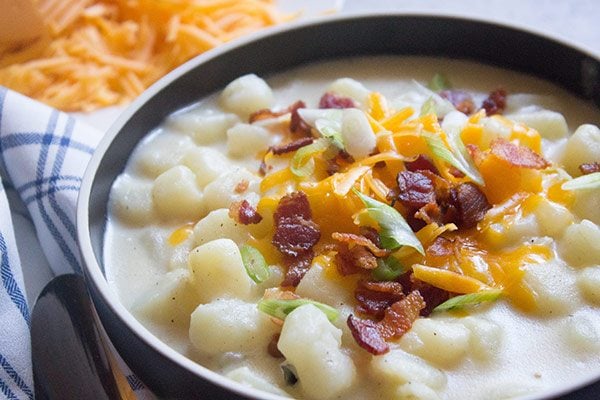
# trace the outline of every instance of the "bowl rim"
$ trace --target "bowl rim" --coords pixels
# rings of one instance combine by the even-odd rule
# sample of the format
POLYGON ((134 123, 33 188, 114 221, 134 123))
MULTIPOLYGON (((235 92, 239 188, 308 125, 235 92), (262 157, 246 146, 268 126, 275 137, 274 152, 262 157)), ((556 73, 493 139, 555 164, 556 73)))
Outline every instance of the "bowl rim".
MULTIPOLYGON (((78 196, 76 212, 77 236, 86 284, 93 285, 111 311, 137 337, 162 356, 201 378, 241 396, 272 400, 280 400, 288 398, 250 387, 237 382, 207 368, 173 349, 150 332, 120 301, 116 292, 111 289, 93 250, 89 221, 89 205, 92 188, 99 166, 112 142, 132 116, 152 98, 170 84, 204 63, 233 50, 277 34, 320 25, 345 21, 384 18, 435 18, 477 23, 517 31, 546 40, 577 51, 600 63, 600 52, 578 43, 574 43, 563 36, 532 27, 528 27, 498 19, 489 20, 478 16, 465 16, 453 12, 433 11, 395 11, 393 12, 355 12, 344 14, 315 17, 286 23, 258 31, 211 49, 189 60, 171 71, 155 82, 122 111, 119 116, 105 133, 94 152, 85 170, 78 196)), ((554 397, 569 393, 600 380, 600 370, 577 380, 567 388, 554 388, 515 398, 521 400, 529 400, 554 397)))

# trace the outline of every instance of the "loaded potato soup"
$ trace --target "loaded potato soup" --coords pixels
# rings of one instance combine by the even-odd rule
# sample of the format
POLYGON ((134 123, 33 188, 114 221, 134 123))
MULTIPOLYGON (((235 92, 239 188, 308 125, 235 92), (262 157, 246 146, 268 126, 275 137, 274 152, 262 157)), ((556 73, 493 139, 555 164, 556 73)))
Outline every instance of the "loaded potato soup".
POLYGON ((125 306, 156 336, 189 358, 236 381, 282 396, 310 399, 504 399, 568 385, 600 369, 600 119, 596 109, 556 87, 532 77, 464 61, 420 58, 377 57, 340 60, 306 66, 264 79, 252 74, 237 78, 219 92, 170 116, 140 143, 112 188, 105 242, 106 276, 125 306))

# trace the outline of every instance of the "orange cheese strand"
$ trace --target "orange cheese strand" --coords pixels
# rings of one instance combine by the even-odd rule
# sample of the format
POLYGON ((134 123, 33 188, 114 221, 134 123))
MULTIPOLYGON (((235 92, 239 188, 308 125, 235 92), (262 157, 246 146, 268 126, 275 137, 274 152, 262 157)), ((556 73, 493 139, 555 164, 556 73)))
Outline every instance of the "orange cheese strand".
POLYGON ((434 267, 430 267, 419 264, 415 264, 413 267, 413 273, 416 278, 431 285, 450 292, 462 294, 473 293, 490 288, 488 286, 476 279, 451 271, 434 267))

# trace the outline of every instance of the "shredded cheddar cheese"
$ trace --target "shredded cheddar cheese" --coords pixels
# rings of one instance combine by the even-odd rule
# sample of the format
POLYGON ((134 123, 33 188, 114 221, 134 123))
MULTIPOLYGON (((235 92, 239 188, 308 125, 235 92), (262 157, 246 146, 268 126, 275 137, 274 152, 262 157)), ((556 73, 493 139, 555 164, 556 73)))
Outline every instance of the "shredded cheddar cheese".
POLYGON ((198 1, 180 0, 38 0, 38 7, 45 20, 48 32, 39 42, 7 58, 8 64, 0 61, 0 84, 64 111, 90 111, 106 106, 124 104, 130 101, 156 80, 180 64, 205 51, 243 35, 294 18, 276 11, 273 0, 202 0, 198 1))

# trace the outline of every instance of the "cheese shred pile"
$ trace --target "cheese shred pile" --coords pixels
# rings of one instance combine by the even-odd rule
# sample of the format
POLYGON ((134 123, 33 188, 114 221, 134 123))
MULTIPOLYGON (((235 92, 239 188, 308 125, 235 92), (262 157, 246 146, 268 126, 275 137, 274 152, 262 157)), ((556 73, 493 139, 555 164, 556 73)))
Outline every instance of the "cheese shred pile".
POLYGON ((294 17, 276 11, 273 0, 39 0, 37 4, 47 26, 47 35, 17 55, 17 61, 0 69, 0 84, 64 111, 90 111, 107 106, 125 104, 132 100, 151 84, 177 66, 201 53, 245 34, 289 20, 294 17))

